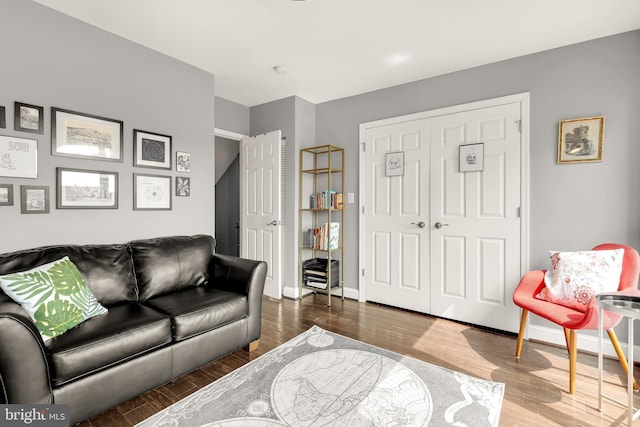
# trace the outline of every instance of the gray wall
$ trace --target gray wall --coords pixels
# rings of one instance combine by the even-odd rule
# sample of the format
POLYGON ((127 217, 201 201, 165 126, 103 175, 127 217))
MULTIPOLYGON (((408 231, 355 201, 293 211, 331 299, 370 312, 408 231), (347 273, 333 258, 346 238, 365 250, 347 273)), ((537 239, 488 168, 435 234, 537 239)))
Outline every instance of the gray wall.
MULTIPOLYGON (((548 268, 548 249, 567 250, 582 250, 603 242, 625 243, 640 249, 640 169, 637 165, 640 154, 637 126, 640 114, 640 31, 635 31, 514 59, 317 105, 316 140, 346 147, 346 192, 354 192, 358 197, 358 153, 359 125, 365 122, 528 91, 531 95, 531 130, 530 134, 531 182, 530 268, 548 268), (606 115, 604 162, 589 164, 557 164, 557 126, 561 119, 606 115)), ((345 237, 350 244, 345 252, 345 286, 356 288, 358 281, 358 216, 354 205, 347 205, 345 213, 345 237)))
POLYGON ((214 76, 30 1, 18 0, 3 0, 0 21, 0 104, 7 108, 7 129, 0 129, 0 134, 38 139, 38 179, 0 178, 0 183, 12 183, 14 187, 14 207, 0 207, 0 222, 2 226, 1 252, 49 244, 70 243, 107 243, 124 242, 131 239, 176 234, 213 233, 213 188, 214 76), (134 128, 169 135, 173 138, 173 150, 191 152, 191 172, 191 197, 173 197, 173 209, 169 211, 133 211, 133 172, 171 176, 174 190, 176 171, 133 167, 132 133, 134 128), (124 121, 124 159, 122 163, 51 156, 50 110, 53 106, 124 121), (59 210, 55 208, 55 167, 66 167, 119 172, 119 208, 115 210, 59 210), (13 131, 13 101, 29 103, 45 107, 45 131, 43 135, 13 131), (25 215, 20 213, 19 185, 45 185, 51 187, 51 214, 25 215))
POLYGON ((250 108, 248 107, 220 97, 215 97, 216 123, 216 128, 237 133, 244 135, 249 135, 250 131, 250 108))

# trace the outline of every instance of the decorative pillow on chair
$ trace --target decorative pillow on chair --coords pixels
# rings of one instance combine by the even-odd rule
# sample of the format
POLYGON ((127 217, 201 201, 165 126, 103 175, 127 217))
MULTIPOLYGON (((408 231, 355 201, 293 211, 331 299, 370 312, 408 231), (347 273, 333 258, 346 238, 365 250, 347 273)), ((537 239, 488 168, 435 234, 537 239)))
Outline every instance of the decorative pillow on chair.
POLYGON ((63 333, 87 319, 108 312, 97 300, 86 284, 81 274, 67 256, 62 259, 21 272, 0 276, 0 288, 16 302, 22 305, 32 318, 44 341, 48 340, 63 333))
POLYGON ((584 312, 591 299, 597 294, 607 292, 613 292, 618 289, 622 267, 622 263, 624 255, 624 248, 614 250, 606 250, 571 252, 550 251, 549 255, 551 259, 552 268, 545 273, 544 279, 546 287, 538 294, 537 298, 558 304, 584 312))

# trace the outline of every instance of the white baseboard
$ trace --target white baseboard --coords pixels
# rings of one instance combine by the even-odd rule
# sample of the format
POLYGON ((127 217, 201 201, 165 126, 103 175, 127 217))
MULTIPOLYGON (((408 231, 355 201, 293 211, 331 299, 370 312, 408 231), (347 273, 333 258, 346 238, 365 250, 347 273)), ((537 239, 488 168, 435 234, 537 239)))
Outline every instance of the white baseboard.
MULTIPOLYGON (((283 296, 288 298, 295 299, 299 298, 299 287, 291 287, 285 286, 283 289, 283 296)), ((355 289, 344 287, 344 297, 350 299, 358 300, 359 296, 359 293, 357 289, 355 289)), ((308 289, 302 289, 303 297, 313 292, 308 289)), ((340 289, 337 289, 332 292, 332 295, 337 296, 341 295, 340 289)))
MULTIPOLYGON (((558 345, 565 347, 566 345, 564 333, 561 328, 553 328, 535 325, 530 324, 528 328, 528 339, 558 345)), ((579 350, 597 354, 599 350, 599 344, 597 336, 582 334, 578 331, 577 340, 579 350)), ((603 354, 617 359, 615 351, 607 334, 603 332, 603 354)), ((628 347, 626 342, 619 342, 626 356, 628 347)), ((640 347, 634 344, 634 354, 638 354, 640 347)))

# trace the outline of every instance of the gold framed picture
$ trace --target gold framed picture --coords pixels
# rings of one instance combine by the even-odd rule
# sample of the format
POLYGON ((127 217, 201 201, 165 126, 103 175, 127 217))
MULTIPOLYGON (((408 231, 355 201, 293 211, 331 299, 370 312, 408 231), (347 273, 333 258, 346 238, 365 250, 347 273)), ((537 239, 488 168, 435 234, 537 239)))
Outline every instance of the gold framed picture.
POLYGON ((600 162, 603 158, 603 150, 605 119, 604 116, 591 117, 559 121, 558 142, 558 163, 600 162))

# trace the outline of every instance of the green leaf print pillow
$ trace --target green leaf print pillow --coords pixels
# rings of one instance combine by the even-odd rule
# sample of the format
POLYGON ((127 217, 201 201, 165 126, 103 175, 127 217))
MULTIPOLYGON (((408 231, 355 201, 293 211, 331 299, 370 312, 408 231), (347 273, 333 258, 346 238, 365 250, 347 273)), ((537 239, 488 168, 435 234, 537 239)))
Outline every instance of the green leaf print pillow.
POLYGON ((99 303, 89 289, 77 268, 67 256, 56 261, 36 267, 30 270, 8 274, 0 277, 0 288, 16 302, 22 305, 32 318, 44 341, 48 340, 63 333, 87 319, 108 312, 105 308, 99 303))

